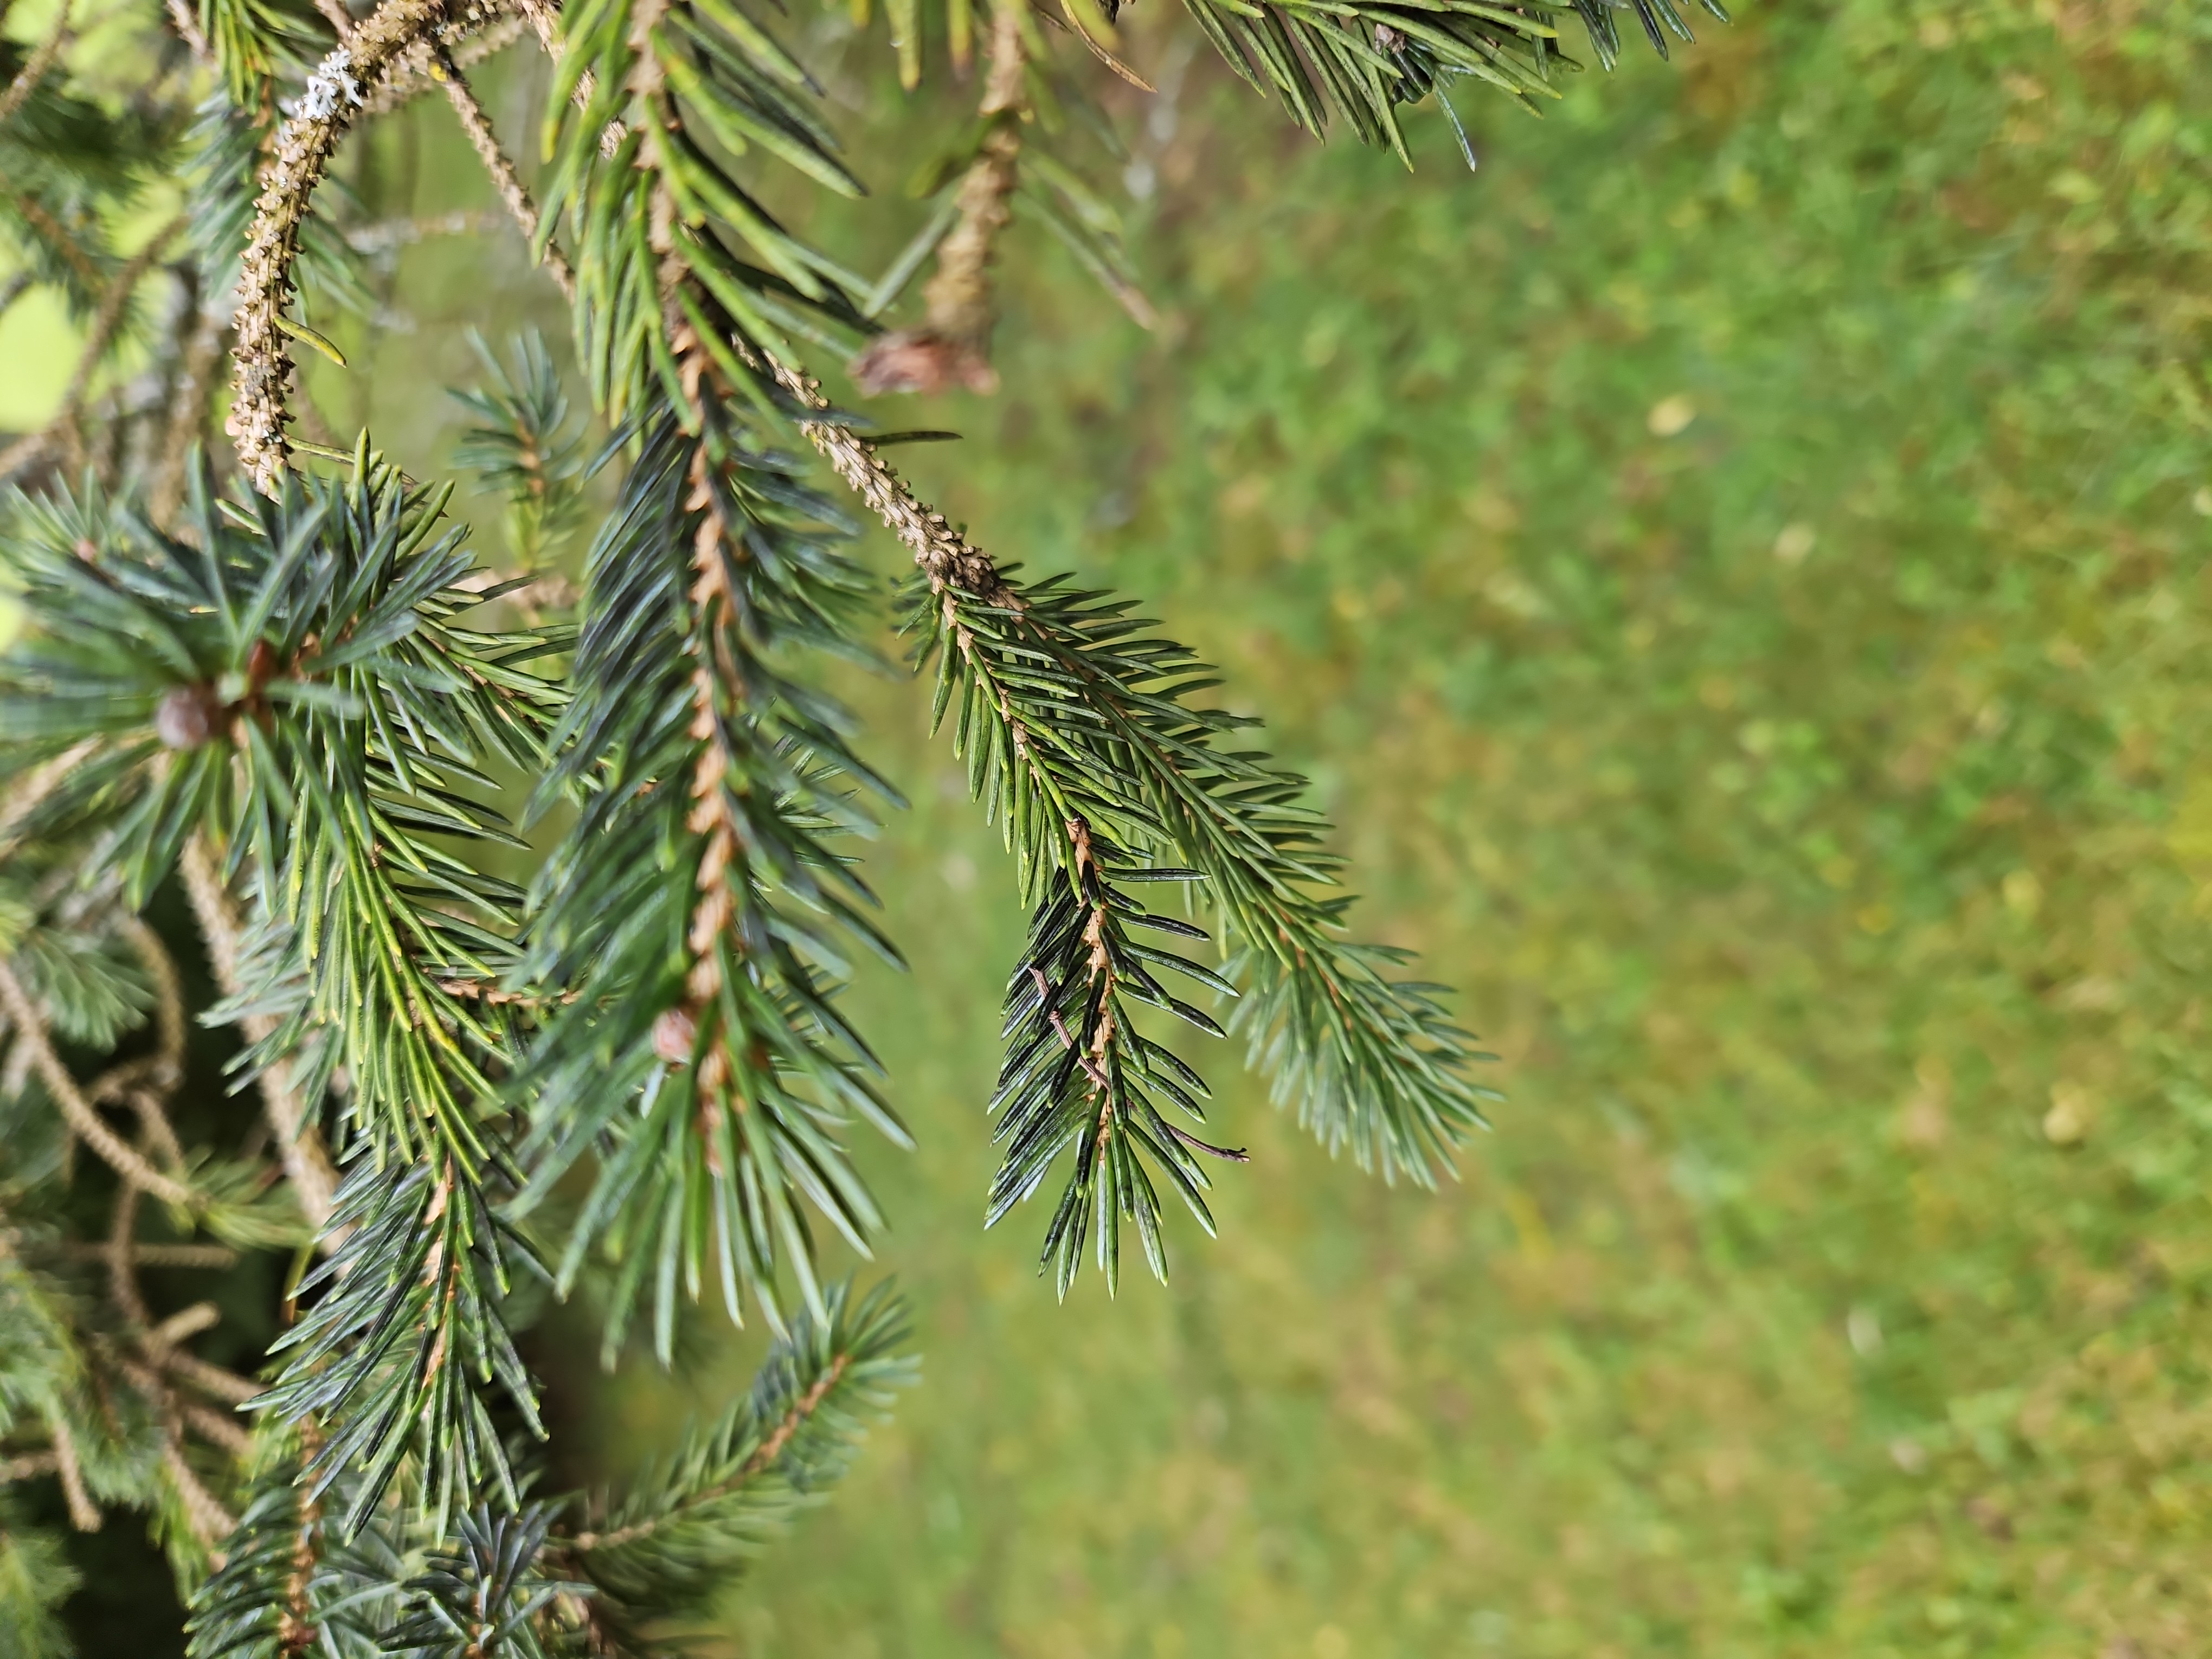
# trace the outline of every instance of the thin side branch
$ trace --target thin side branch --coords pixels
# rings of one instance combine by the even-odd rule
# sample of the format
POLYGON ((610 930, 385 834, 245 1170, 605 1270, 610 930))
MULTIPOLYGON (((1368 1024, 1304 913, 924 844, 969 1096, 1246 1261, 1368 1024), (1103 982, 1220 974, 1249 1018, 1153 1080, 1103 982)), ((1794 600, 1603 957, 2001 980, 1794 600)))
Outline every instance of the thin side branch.
POLYGON ((47 74, 71 37, 74 6, 65 0, 46 36, 40 41, 20 72, 0 95, 0 126, 12 118, 47 74))
POLYGON ((166 1202, 188 1207, 198 1204, 198 1196, 188 1186, 161 1172, 115 1134, 101 1119, 56 1053, 45 1020, 10 967, 0 963, 0 1006, 17 1025, 19 1041, 28 1045, 34 1067, 73 1130, 127 1182, 166 1202))
MULTIPOLYGON (((320 1237, 331 1213, 337 1182, 336 1171, 282 1062, 263 1067, 258 1080, 270 1129, 303 1214, 320 1237)), ((243 925, 225 889, 212 852, 203 836, 196 834, 187 842, 179 861, 180 872, 217 983, 228 996, 239 992, 238 948, 243 925)), ((268 1016, 249 1016, 240 1023, 250 1041, 259 1042, 275 1029, 268 1016)), ((325 1239, 325 1248, 334 1247, 336 1240, 325 1239)))
MULTIPOLYGON (((526 243, 535 246, 540 222, 539 215, 511 160, 501 148, 485 111, 468 85, 451 55, 440 46, 433 46, 429 73, 441 83, 471 143, 507 208, 522 230, 526 243)), ((564 256, 549 242, 542 263, 565 297, 573 303, 575 297, 575 277, 564 256)))
POLYGON ((939 392, 957 385, 982 394, 996 391, 999 380, 988 355, 995 312, 991 270, 998 238, 1012 219, 1011 201, 1018 185, 1024 123, 1027 118, 1026 63, 1018 0, 1003 0, 994 9, 989 70, 977 113, 988 129, 956 194, 957 222, 938 251, 936 270, 925 291, 927 319, 921 327, 883 335, 854 359, 849 371, 863 392, 939 392))

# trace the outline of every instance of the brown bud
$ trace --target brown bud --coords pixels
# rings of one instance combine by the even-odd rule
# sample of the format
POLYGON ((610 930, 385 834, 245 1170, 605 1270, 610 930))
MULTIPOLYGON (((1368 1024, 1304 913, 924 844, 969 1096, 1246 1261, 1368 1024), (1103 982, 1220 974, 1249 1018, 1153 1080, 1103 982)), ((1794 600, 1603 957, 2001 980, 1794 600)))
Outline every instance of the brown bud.
POLYGON ((848 369, 865 395, 917 392, 933 394, 956 386, 984 394, 996 390, 998 379, 980 342, 951 337, 932 330, 901 331, 880 336, 851 362, 848 369))
POLYGON ((203 685, 179 685, 167 691, 157 706, 154 719, 155 732, 164 745, 173 750, 191 750, 204 744, 213 736, 217 710, 210 689, 203 685))
POLYGON ((679 1006, 665 1010, 654 1021, 652 1029, 653 1047, 659 1058, 671 1065, 689 1065, 696 1040, 696 1024, 690 1010, 679 1006))

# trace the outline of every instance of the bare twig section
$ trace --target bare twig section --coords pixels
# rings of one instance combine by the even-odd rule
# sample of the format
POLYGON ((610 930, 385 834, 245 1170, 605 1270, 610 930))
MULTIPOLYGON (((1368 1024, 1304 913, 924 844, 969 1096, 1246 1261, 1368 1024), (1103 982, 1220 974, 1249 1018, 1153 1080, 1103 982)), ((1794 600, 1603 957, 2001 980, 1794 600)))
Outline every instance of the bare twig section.
POLYGON ((252 1437, 234 1418, 194 1401, 186 1401, 179 1402, 179 1413, 185 1422, 208 1441, 243 1461, 252 1451, 252 1437))
POLYGON ((988 75, 977 113, 988 127, 956 194, 957 220, 938 251, 936 270, 925 289, 927 319, 920 328, 884 334, 857 356, 849 368, 856 384, 869 395, 901 392, 938 392, 957 385, 983 394, 995 391, 999 382, 988 353, 995 316, 991 269, 998 238, 1011 221, 1027 111, 1026 57, 1017 0, 1003 0, 994 9, 988 75))
POLYGON ((228 1536, 236 1528, 237 1520, 207 1489, 183 1455, 181 1428, 173 1417, 165 1425, 165 1444, 162 1455, 163 1470, 174 1486, 189 1525, 201 1545, 212 1547, 228 1536))
POLYGON ((473 33, 495 15, 484 3, 447 8, 442 0, 387 0, 317 68, 308 80, 292 115, 276 134, 241 267, 233 407, 227 426, 244 469, 257 489, 273 494, 287 465, 286 400, 292 368, 285 338, 300 326, 285 316, 301 232, 312 199, 342 138, 373 90, 382 84, 404 54, 416 46, 473 33))
POLYGON ((73 1435, 64 1418, 57 1411, 45 1416, 56 1468, 73 1526, 81 1532, 99 1531, 103 1520, 85 1485, 73 1435))
MULTIPOLYGON (((263 1067, 258 1080, 270 1129, 302 1212, 320 1237, 324 1234, 334 1199, 337 1177, 317 1130, 307 1121, 308 1113, 282 1061, 263 1067)), ((204 836, 196 833, 186 843, 179 866, 218 984, 228 996, 240 990, 238 950, 243 925, 224 886, 212 852, 204 836)), ((267 1016, 249 1016, 240 1023, 250 1041, 261 1042, 276 1028, 267 1016)), ((324 1237, 324 1249, 336 1248, 336 1237, 324 1237)))
POLYGON ((60 1461, 55 1452, 49 1450, 22 1455, 0 1461, 0 1486, 57 1474, 60 1461))
POLYGON ((248 1378, 178 1349, 166 1355, 162 1362, 165 1370, 191 1382, 210 1395, 239 1404, 254 1398, 264 1391, 258 1384, 248 1378))
POLYGON ((26 773, 0 803, 0 860, 12 854, 21 838, 19 832, 22 823, 77 768, 98 751, 100 741, 98 738, 88 738, 26 773))
POLYGON ((166 1202, 191 1207, 198 1198, 187 1185, 162 1173, 114 1133, 99 1115, 56 1053, 45 1020, 10 967, 0 963, 0 1007, 17 1026, 18 1041, 28 1044, 34 1067, 71 1129, 127 1182, 166 1202))
POLYGON ((204 33, 200 27, 196 12, 187 0, 166 0, 165 9, 170 21, 197 61, 205 64, 212 62, 213 54, 204 33))
MULTIPOLYGON (((131 1265, 142 1267, 223 1270, 238 1265, 239 1253, 229 1246, 216 1244, 132 1243, 128 1248, 131 1265)), ((66 1245, 65 1253, 75 1259, 106 1261, 110 1259, 112 1246, 79 1241, 66 1245)))
MULTIPOLYGON (((845 483, 910 551, 935 590, 951 583, 994 605, 1019 610, 1020 599, 1004 581, 989 556, 952 527, 944 515, 919 500, 874 447, 845 424, 802 419, 801 430, 845 483)), ((801 370, 770 356, 765 364, 775 381, 805 408, 819 411, 829 407, 816 382, 801 370)))
MULTIPOLYGON (((429 55, 419 47, 403 55, 379 88, 369 93, 360 113, 364 119, 386 114, 412 100, 434 85, 429 55)), ((493 18, 481 31, 463 40, 453 31, 443 36, 456 64, 465 71, 519 40, 526 26, 520 14, 507 12, 493 18)))
MULTIPOLYGON (((535 246, 541 222, 538 213, 513 163, 501 146, 488 116, 449 54, 434 46, 430 73, 442 86, 471 144, 508 210, 531 245, 535 246)), ((574 274, 562 253, 550 243, 545 247, 543 264, 565 297, 573 302, 576 295, 574 274)))
POLYGON ((43 38, 21 70, 0 95, 0 125, 3 125, 13 118, 46 76, 71 37, 74 4, 64 3, 46 36, 43 38))
POLYGON ((124 267, 106 289, 64 398, 62 411, 54 424, 65 465, 73 474, 83 468, 84 453, 81 418, 91 382, 122 324, 131 300, 141 281, 159 261, 169 243, 185 228, 186 217, 179 214, 160 229, 124 267))
POLYGON ((202 312, 182 355, 181 372, 149 490, 149 511, 155 525, 166 530, 171 526, 184 500, 186 468, 191 451, 204 434, 213 404, 214 390, 229 328, 228 319, 202 312))

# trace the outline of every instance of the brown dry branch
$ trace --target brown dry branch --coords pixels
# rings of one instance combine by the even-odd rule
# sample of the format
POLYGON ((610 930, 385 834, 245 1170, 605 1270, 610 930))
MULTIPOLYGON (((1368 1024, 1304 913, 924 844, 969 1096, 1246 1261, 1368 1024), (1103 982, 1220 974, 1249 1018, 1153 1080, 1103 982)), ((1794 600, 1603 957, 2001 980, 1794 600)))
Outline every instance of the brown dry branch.
POLYGON ((9 966, 0 963, 0 1007, 15 1024, 19 1042, 28 1045, 34 1067, 74 1133, 114 1169, 124 1180, 167 1202, 190 1208, 199 1200, 186 1184, 161 1173, 111 1130, 58 1057, 45 1019, 9 966))
POLYGON ((12 118, 50 70, 71 37, 74 6, 65 0, 47 34, 42 39, 21 70, 0 95, 0 125, 12 118))
POLYGON ((204 64, 212 64, 213 55, 206 36, 200 27, 195 9, 185 0, 165 0, 165 10, 172 24, 197 61, 204 64))
MULTIPOLYGON (((434 83, 430 71, 432 60, 428 53, 418 50, 406 54, 391 71, 380 88, 368 95, 361 112, 362 118, 372 118, 395 110, 426 91, 434 83)), ((520 14, 509 11, 493 19, 479 32, 463 40, 448 35, 447 41, 453 64, 464 70, 470 70, 514 43, 527 25, 520 14)))
POLYGON ((50 1450, 30 1453, 0 1460, 0 1486, 56 1474, 59 1466, 58 1454, 50 1450))
POLYGON ((927 315, 921 327, 883 334, 854 358, 848 369, 860 389, 870 395, 903 392, 936 392, 957 386, 983 394, 997 390, 998 378, 988 355, 995 314, 991 270, 998 238, 1012 220, 1012 198, 1018 184, 1024 124, 1029 118, 1025 87, 1027 58, 1018 0, 1000 0, 993 13, 988 76, 977 112, 988 129, 956 192, 957 222, 938 250, 936 270, 925 289, 927 315))
POLYGON ((82 1533, 99 1531, 103 1520, 86 1486, 72 1433, 65 1419, 58 1412, 49 1412, 45 1417, 55 1465, 73 1527, 82 1533))
MULTIPOLYGON (((238 1252, 228 1245, 216 1244, 132 1243, 128 1255, 131 1264, 138 1267, 189 1268, 222 1270, 234 1267, 240 1259, 238 1252)), ((74 1240, 64 1246, 64 1253, 76 1260, 108 1261, 112 1246, 74 1240)))
MULTIPOLYGON (((453 58, 441 47, 432 46, 429 75, 441 84, 471 143, 507 208, 522 230, 526 241, 535 246, 540 224, 539 215, 514 165, 501 148, 485 111, 467 84, 453 58)), ((564 256, 549 242, 542 262, 566 299, 574 301, 575 278, 564 256)))
MULTIPOLYGON (((337 1186, 337 1174, 283 1061, 263 1067, 258 1080, 269 1122, 297 1203, 326 1249, 336 1248, 337 1236, 324 1236, 337 1186)), ((243 923, 226 890, 212 850, 203 835, 196 833, 186 843, 179 864, 188 896, 217 983, 228 996, 240 990, 238 950, 243 923)), ((265 1015, 249 1015, 240 1023, 250 1042, 260 1042, 276 1028, 274 1019, 265 1015)))

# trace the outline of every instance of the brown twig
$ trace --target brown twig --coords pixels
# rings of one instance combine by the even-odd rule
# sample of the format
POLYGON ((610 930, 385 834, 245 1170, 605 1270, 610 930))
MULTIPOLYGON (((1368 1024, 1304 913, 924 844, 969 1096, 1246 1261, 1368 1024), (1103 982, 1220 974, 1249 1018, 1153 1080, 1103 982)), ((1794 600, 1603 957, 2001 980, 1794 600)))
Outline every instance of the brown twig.
MULTIPOLYGON (((502 200, 532 246, 536 246, 540 227, 539 215, 511 160, 501 148, 489 118, 450 55, 441 47, 431 47, 430 75, 441 83, 471 143, 502 200)), ((574 274, 564 256, 549 242, 542 262, 566 299, 574 301, 576 289, 574 274)))
MULTIPOLYGON (((830 464, 834 471, 908 549, 937 591, 951 582, 994 605, 1020 609, 1020 599, 1002 579, 990 557, 953 529, 943 514, 919 500, 872 445, 841 423, 801 419, 800 431, 830 464)), ((818 411, 829 407, 816 382, 801 369, 769 356, 765 364, 771 375, 803 408, 818 411)))
MULTIPOLYGON (((258 1080, 270 1125, 296 1200, 311 1225, 322 1236, 334 1199, 337 1176, 283 1063, 276 1060, 261 1069, 258 1080)), ((238 951, 243 925, 223 884, 212 850, 203 835, 197 833, 187 841, 179 860, 180 873, 217 982, 227 995, 236 996, 240 988, 238 951)), ((275 1020, 265 1015, 248 1015, 240 1023, 250 1042, 260 1042, 275 1030, 275 1020)), ((325 1237, 325 1248, 334 1248, 337 1239, 325 1237)))
POLYGON ((18 1027, 18 1041, 29 1044, 33 1065, 73 1131, 129 1182, 161 1200, 182 1206, 194 1206, 201 1200, 188 1186, 163 1174, 116 1135, 101 1119, 56 1053, 44 1019, 10 967, 0 963, 0 1006, 18 1027))
POLYGON ((1010 222, 1028 112, 1025 86, 1027 54, 1021 31, 1020 0, 1002 0, 994 9, 988 75, 977 113, 988 128, 956 193, 957 221, 938 250, 936 270, 925 289, 927 313, 921 327, 884 334, 854 358, 849 368, 855 383, 868 395, 902 392, 935 392, 956 385, 984 394, 996 390, 999 380, 990 360, 990 338, 995 319, 991 268, 999 236, 1010 222))
MULTIPOLYGON (((131 1264, 141 1267, 223 1270, 237 1266, 240 1254, 229 1246, 213 1244, 133 1243, 130 1247, 131 1264)), ((68 1244, 64 1253, 76 1259, 106 1261, 110 1258, 112 1245, 80 1241, 68 1244)))
POLYGON ((58 1473, 59 1463, 58 1454, 50 1449, 0 1460, 0 1486, 58 1473))
POLYGON ((165 9, 169 20, 196 59, 204 64, 211 63, 213 56, 208 40, 200 27, 196 12, 187 0, 165 0, 165 9))
POLYGON ((0 126, 11 120, 52 67, 70 38, 74 6, 65 0, 52 27, 4 92, 0 92, 0 126))
POLYGON ((73 1435, 64 1417, 58 1410, 45 1414, 57 1472, 73 1526, 81 1532, 98 1531, 103 1520, 85 1485, 73 1435))

